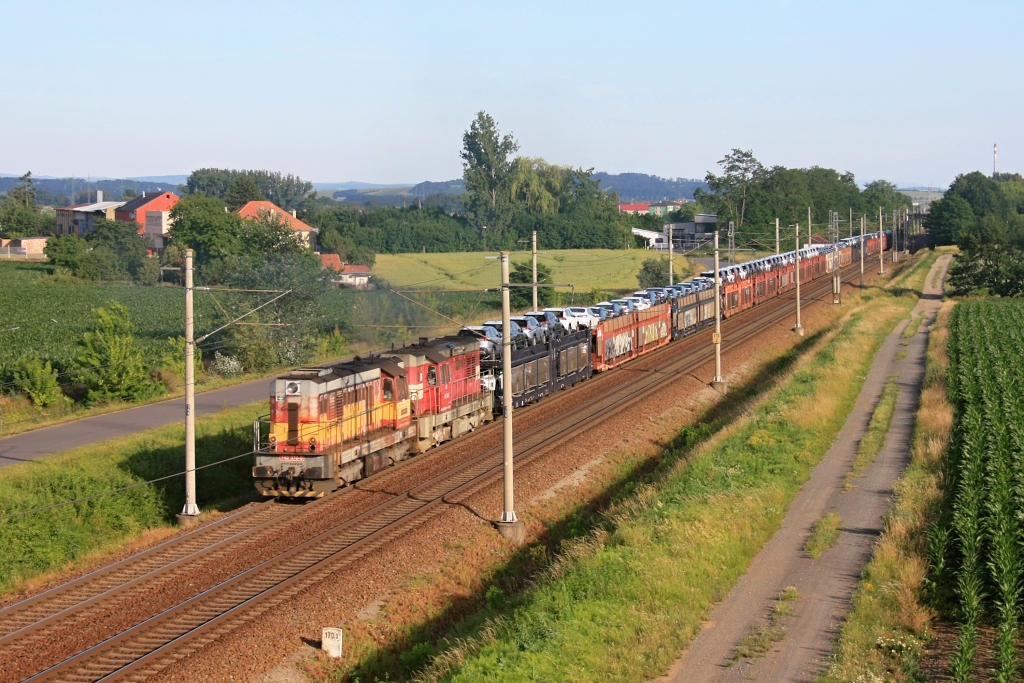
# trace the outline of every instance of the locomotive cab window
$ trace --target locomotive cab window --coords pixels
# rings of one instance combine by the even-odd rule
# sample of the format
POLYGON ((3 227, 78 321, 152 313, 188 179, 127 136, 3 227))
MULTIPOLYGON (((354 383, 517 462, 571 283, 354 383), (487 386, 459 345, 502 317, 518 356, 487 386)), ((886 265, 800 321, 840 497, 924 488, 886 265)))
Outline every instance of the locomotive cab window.
POLYGON ((398 377, 398 400, 404 400, 408 398, 408 385, 406 377, 398 377))
POLYGON ((386 378, 383 383, 383 395, 385 401, 394 401, 394 384, 392 379, 386 378))
POLYGON ((429 386, 437 386, 438 379, 437 378, 437 366, 430 366, 428 370, 427 382, 429 386))

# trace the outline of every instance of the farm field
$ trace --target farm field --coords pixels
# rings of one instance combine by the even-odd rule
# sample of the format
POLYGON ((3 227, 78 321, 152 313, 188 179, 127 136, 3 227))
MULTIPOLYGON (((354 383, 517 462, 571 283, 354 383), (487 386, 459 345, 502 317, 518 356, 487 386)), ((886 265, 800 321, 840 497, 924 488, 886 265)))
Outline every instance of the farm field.
MULTIPOLYGON (((75 344, 94 322, 91 310, 113 301, 119 301, 129 308, 139 341, 148 349, 166 344, 167 338, 183 334, 184 292, 181 288, 161 288, 120 284, 80 284, 51 280, 49 266, 37 263, 4 262, 0 264, 0 337, 0 374, 25 352, 32 351, 62 368, 70 366, 76 352, 75 344)), ((210 299, 196 296, 197 330, 204 327, 203 320, 219 320, 219 313, 210 299)))
MULTIPOLYGON (((494 256, 492 252, 459 252, 461 253, 378 254, 373 272, 393 286, 405 287, 422 284, 424 288, 494 287, 500 284, 500 266, 497 260, 486 260, 484 256, 494 256)), ((653 251, 641 249, 622 250, 585 249, 581 250, 542 250, 538 252, 538 262, 550 267, 555 283, 572 283, 578 293, 594 289, 609 290, 637 289, 638 285, 636 277, 643 261, 656 255, 653 251)), ((677 278, 682 279, 692 273, 685 258, 677 256, 674 261, 677 278)), ((512 252, 512 263, 529 263, 531 259, 530 251, 512 252)))
POLYGON ((1020 631, 1021 597, 1024 586, 1024 557, 1020 552, 1024 499, 1021 475, 1024 462, 1024 404, 1018 383, 1024 374, 1024 303, 1013 300, 967 300, 956 305, 950 322, 948 388, 954 414, 950 449, 945 467, 947 478, 944 488, 950 504, 934 536, 933 556, 937 582, 955 607, 959 631, 950 666, 953 681, 972 681, 979 674, 977 659, 981 627, 987 622, 996 629, 995 655, 998 681, 1020 680, 1020 662, 1017 641, 1020 631))

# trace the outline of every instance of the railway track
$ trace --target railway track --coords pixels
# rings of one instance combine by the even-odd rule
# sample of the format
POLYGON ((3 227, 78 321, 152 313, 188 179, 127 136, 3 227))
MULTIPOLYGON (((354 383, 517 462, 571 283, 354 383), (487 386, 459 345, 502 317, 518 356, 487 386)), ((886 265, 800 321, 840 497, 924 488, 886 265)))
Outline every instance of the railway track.
MULTIPOLYGON (((143 680, 245 623, 280 606, 301 591, 419 525, 444 508, 501 479, 501 448, 497 445, 416 486, 402 492, 351 519, 334 526, 128 628, 24 680, 35 681, 143 680)), ((285 523, 333 499, 329 497, 302 507, 266 503, 235 515, 0 611, 0 664, 15 653, 29 653, 69 619, 84 621, 108 608, 111 603, 137 597, 157 588, 162 580, 200 558, 205 563, 229 553, 239 542, 285 523)), ((682 345, 672 344, 642 358, 644 367, 629 381, 622 381, 608 391, 517 434, 517 467, 522 467, 583 431, 592 423, 642 400, 709 359, 708 331, 702 331, 682 345)), ((781 297, 727 321, 722 346, 727 349, 792 316, 791 297, 781 297)), ((805 288, 806 300, 831 295, 831 280, 821 278, 805 288)), ((634 362, 619 369, 633 369, 634 362)))

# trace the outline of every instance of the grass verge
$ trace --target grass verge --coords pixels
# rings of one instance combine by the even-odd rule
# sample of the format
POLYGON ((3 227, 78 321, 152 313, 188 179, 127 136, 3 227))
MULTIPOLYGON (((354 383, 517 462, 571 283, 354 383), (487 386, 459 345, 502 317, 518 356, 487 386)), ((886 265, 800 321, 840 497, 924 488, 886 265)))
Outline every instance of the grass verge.
POLYGON ((946 397, 946 373, 948 362, 945 351, 949 316, 954 302, 946 302, 931 329, 927 354, 925 383, 916 420, 911 462, 903 477, 895 485, 896 501, 887 516, 884 531, 853 598, 853 609, 847 616, 829 666, 819 679, 820 683, 842 683, 860 681, 921 681, 919 662, 923 646, 931 637, 929 625, 934 615, 922 599, 928 565, 928 531, 939 514, 941 462, 946 451, 952 425, 952 407, 946 397))
MULTIPOLYGON (((183 477, 175 478, 65 506, 0 521, 0 546, 6 550, 0 556, 0 593, 17 590, 31 580, 118 547, 149 529, 169 525, 184 502, 183 477)), ((184 468, 184 423, 178 423, 0 469, 0 517, 100 493, 181 472, 184 468)), ((251 451, 252 420, 267 408, 262 401, 197 418, 196 453, 198 467, 251 451)), ((203 511, 237 506, 251 495, 251 458, 243 457, 202 470, 197 479, 197 495, 203 511)))
POLYGON ((811 532, 805 544, 804 550, 814 559, 818 559, 821 555, 835 545, 840 535, 842 521, 838 513, 830 513, 818 519, 812 526, 811 532))
POLYGON ((382 648, 364 648, 356 662, 310 672, 325 680, 419 680, 423 681, 530 680, 643 680, 663 672, 701 627, 701 621, 714 602, 722 599, 782 521, 786 507, 825 452, 853 404, 875 351, 896 322, 904 317, 914 298, 875 295, 868 308, 810 348, 814 351, 780 379, 759 385, 766 393, 740 419, 685 429, 661 456, 663 465, 656 478, 615 501, 606 511, 567 522, 580 530, 574 540, 565 541, 552 561, 543 546, 522 550, 544 567, 522 591, 498 575, 481 609, 442 629, 408 629, 402 636, 402 651, 390 655, 382 648), (691 436, 719 431, 716 435, 696 446, 691 436))
POLYGON ((857 452, 853 462, 851 472, 847 474, 847 485, 851 485, 853 478, 860 475, 867 466, 871 464, 883 446, 892 421, 899 392, 899 388, 894 379, 890 378, 883 390, 873 412, 867 431, 859 443, 857 452))

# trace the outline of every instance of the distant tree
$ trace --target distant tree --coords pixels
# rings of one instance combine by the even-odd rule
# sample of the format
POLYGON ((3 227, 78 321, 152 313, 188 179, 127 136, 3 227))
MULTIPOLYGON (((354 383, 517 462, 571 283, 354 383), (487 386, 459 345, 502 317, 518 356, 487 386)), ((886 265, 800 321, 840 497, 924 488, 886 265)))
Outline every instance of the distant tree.
POLYGON ((320 243, 324 253, 336 253, 343 262, 359 265, 364 265, 372 267, 375 263, 375 254, 368 248, 357 245, 351 237, 344 236, 336 230, 327 230, 320 237, 320 243))
POLYGON ((190 248, 195 250, 197 262, 203 263, 241 253, 246 248, 241 239, 243 219, 236 214, 227 212, 223 203, 219 199, 198 194, 189 194, 182 198, 171 211, 172 224, 170 235, 174 245, 179 248, 190 248))
MULTIPOLYGON (((133 222, 101 220, 95 222, 93 230, 86 235, 85 240, 92 249, 89 256, 98 256, 104 252, 110 253, 116 260, 118 271, 127 271, 133 278, 138 275, 148 257, 147 246, 143 238, 138 232, 138 225, 133 222)), ((103 277, 113 277, 108 274, 103 277)))
POLYGON ((463 161, 465 185, 468 195, 464 201, 471 215, 480 227, 487 222, 493 223, 492 228, 500 228, 507 217, 506 205, 503 201, 513 162, 512 155, 520 148, 511 134, 501 136, 494 118, 480 110, 463 137, 463 148, 461 155, 463 161))
MULTIPOLYGON (((864 213, 870 216, 876 216, 880 206, 884 214, 890 216, 893 210, 908 208, 912 203, 908 196, 898 191, 896 185, 884 180, 877 180, 868 184, 862 192, 862 202, 864 213)), ((870 219, 867 224, 870 226, 870 219)))
POLYGON ((955 194, 967 201, 978 218, 987 215, 1006 216, 1008 212, 1008 207, 1005 195, 1002 191, 999 182, 979 172, 975 171, 971 173, 958 175, 950 186, 945 196, 955 194))
POLYGON ((667 222, 674 223, 693 222, 697 213, 699 212, 699 208, 695 203, 691 202, 686 204, 671 212, 667 218, 667 222))
POLYGON ((1024 297, 1024 216, 1016 215, 1006 218, 993 214, 986 214, 975 222, 973 229, 960 233, 958 240, 961 252, 954 261, 950 273, 950 282, 956 295, 979 293, 1008 297, 1024 297))
POLYGON ((46 256, 50 259, 50 263, 60 268, 67 269, 74 272, 78 269, 81 260, 88 250, 88 246, 85 240, 74 235, 51 236, 44 249, 46 256))
POLYGON ((226 198, 227 207, 233 211, 237 210, 246 204, 251 201, 261 201, 266 199, 253 179, 248 175, 238 175, 233 180, 226 198))
POLYGON ((7 196, 7 200, 21 205, 27 208, 35 206, 36 196, 36 191, 31 171, 28 171, 19 178, 19 184, 8 190, 7 196))
POLYGON ((0 236, 11 238, 34 236, 40 234, 44 227, 44 222, 36 203, 36 191, 30 170, 19 178, 19 183, 8 190, 6 197, 0 207, 0 236))
POLYGON ((133 188, 125 188, 121 194, 121 199, 126 200, 134 198, 138 196, 137 191, 133 188))
POLYGON ((669 264, 667 258, 657 257, 644 260, 637 275, 638 282, 641 289, 645 289, 651 287, 666 287, 669 283, 669 264))
MULTIPOLYGON (((524 310, 532 307, 532 288, 526 287, 511 287, 510 292, 510 307, 515 311, 524 310)), ((528 263, 514 263, 509 277, 510 283, 533 284, 532 261, 528 263)), ((542 308, 550 306, 554 299, 554 289, 550 287, 538 287, 538 306, 542 308)), ((553 284, 550 267, 538 262, 537 271, 537 283, 553 284)))
POLYGON ((710 195, 702 190, 696 191, 694 196, 697 201, 710 200, 722 208, 730 216, 737 220, 737 228, 743 227, 750 190, 753 185, 764 178, 765 168, 753 155, 751 150, 734 149, 717 163, 723 170, 722 176, 718 176, 709 171, 704 179, 711 189, 710 195))
POLYGON ((234 181, 239 177, 246 177, 252 180, 262 197, 287 210, 302 209, 306 201, 316 197, 312 183, 293 175, 265 170, 238 170, 205 168, 193 171, 189 176, 185 187, 187 194, 199 194, 229 202, 229 197, 234 181))
POLYGON ((934 245, 938 246, 956 244, 973 228, 976 218, 970 204, 959 195, 950 193, 943 198, 932 203, 929 214, 925 218, 925 225, 931 236, 934 245))

